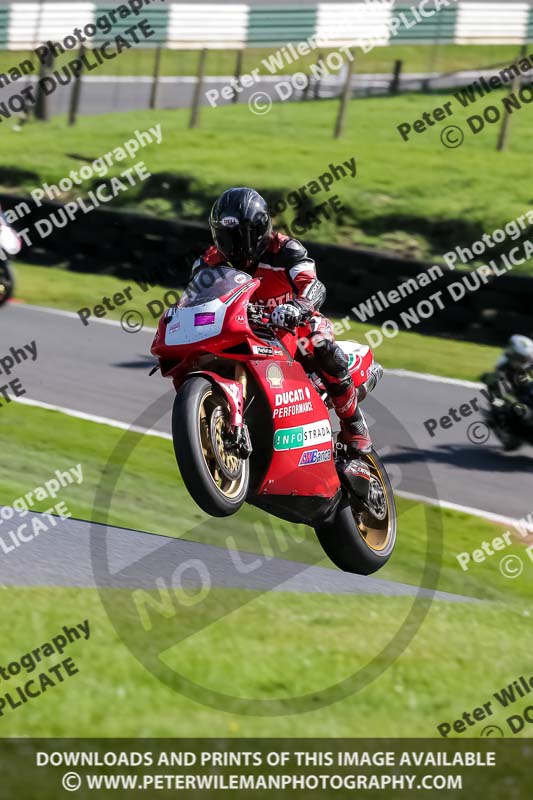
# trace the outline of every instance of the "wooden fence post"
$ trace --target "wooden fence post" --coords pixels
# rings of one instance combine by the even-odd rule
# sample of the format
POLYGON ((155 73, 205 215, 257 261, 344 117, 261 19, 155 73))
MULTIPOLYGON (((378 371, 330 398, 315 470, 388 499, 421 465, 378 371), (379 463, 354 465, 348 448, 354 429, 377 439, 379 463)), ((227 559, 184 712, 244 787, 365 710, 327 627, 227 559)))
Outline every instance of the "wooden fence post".
POLYGON ((394 67, 393 75, 390 86, 390 94, 395 95, 399 93, 401 78, 403 67, 403 60, 396 60, 394 67))
POLYGON ((82 60, 85 53, 85 48, 83 44, 81 44, 78 57, 82 63, 79 71, 75 78, 71 93, 68 122, 69 126, 75 125, 77 118, 80 100, 83 68, 83 62, 82 60))
MULTIPOLYGON (((235 74, 234 76, 236 84, 239 82, 243 71, 244 50, 240 48, 237 52, 237 57, 235 69, 235 74)), ((232 103, 238 103, 239 97, 239 92, 235 91, 234 95, 232 99, 232 103)))
MULTIPOLYGON (((501 152, 507 149, 509 140, 510 114, 508 111, 504 111, 501 127, 499 133, 497 145, 497 151, 501 152)), ((515 76, 512 82, 509 92, 509 96, 518 91, 521 83, 519 76, 515 76)), ((520 58, 526 57, 527 51, 527 45, 522 45, 520 52, 520 58)))
MULTIPOLYGON (((39 82, 37 89, 37 93, 35 105, 35 118, 42 121, 48 121, 50 112, 49 95, 45 94, 39 82)), ((54 63, 55 56, 49 48, 44 59, 41 63, 39 75, 39 81, 49 76, 52 70, 54 63)))
POLYGON ((205 74, 205 70, 208 50, 204 48, 200 54, 198 67, 197 80, 194 93, 191 111, 191 115, 189 124, 189 128, 193 129, 198 126, 199 116, 199 111, 201 103, 205 74))
POLYGON ((153 78, 151 88, 149 106, 150 109, 155 109, 157 105, 157 99, 159 86, 159 82, 161 62, 161 55, 162 49, 160 44, 156 47, 154 63, 153 78))
POLYGON ((352 49, 350 50, 351 58, 348 59, 346 81, 341 96, 338 114, 335 127, 334 138, 338 139, 341 137, 344 131, 346 116, 349 101, 351 98, 351 88, 352 78, 354 71, 354 67, 355 57, 352 49))
MULTIPOLYGON (((314 89, 314 99, 317 100, 320 98, 321 78, 322 77, 318 77, 315 84, 314 89)), ((319 52, 316 64, 317 68, 320 68, 320 66, 323 62, 324 54, 321 52, 319 52)))

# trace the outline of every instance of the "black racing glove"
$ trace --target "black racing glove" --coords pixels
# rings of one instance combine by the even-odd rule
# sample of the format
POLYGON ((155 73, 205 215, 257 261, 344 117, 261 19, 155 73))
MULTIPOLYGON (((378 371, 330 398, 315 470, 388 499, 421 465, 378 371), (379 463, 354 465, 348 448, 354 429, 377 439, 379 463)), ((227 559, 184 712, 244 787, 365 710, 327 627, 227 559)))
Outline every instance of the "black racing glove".
POLYGON ((302 318, 302 311, 297 306, 290 303, 286 303, 276 307, 271 313, 270 322, 276 327, 287 330, 292 331, 300 325, 302 318))

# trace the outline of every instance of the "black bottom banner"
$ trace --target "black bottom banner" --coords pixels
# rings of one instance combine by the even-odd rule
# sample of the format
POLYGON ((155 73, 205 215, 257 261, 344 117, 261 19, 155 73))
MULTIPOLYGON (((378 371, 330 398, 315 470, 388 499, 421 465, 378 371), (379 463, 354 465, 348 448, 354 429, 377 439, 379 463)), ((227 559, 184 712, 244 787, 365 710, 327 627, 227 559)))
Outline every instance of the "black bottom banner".
POLYGON ((531 768, 533 741, 525 739, 500 739, 495 730, 488 738, 467 740, 331 739, 0 739, 1 774, 0 797, 51 800, 70 796, 115 798, 180 796, 184 798, 241 797, 316 798, 320 797, 455 798, 494 800, 529 800, 533 795, 533 779, 531 768))

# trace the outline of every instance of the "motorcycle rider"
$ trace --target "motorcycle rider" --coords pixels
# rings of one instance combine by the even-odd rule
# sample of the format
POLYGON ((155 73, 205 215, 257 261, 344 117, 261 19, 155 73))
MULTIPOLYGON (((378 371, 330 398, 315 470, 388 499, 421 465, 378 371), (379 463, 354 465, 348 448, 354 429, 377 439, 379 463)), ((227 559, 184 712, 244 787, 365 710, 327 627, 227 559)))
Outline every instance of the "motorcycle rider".
POLYGON ((21 249, 22 243, 16 232, 10 227, 5 218, 0 207, 0 259, 6 260, 6 254, 11 255, 16 255, 21 249))
POLYGON ((22 244, 20 239, 14 230, 8 224, 4 217, 0 207, 0 306, 4 304, 9 299, 13 292, 13 276, 9 265, 8 256, 17 254, 21 250, 22 244))
POLYGON ((504 401, 511 410, 520 416, 521 420, 527 423, 533 423, 533 340, 523 335, 514 334, 510 339, 506 348, 497 363, 494 372, 485 375, 484 379, 492 395, 504 401))
MULTIPOLYGON (((210 217, 210 225, 214 244, 194 264, 193 273, 202 268, 228 265, 263 279, 252 301, 271 310, 270 318, 273 325, 283 329, 296 331, 299 338, 299 360, 319 374, 328 392, 341 423, 340 441, 347 445, 349 456, 355 460, 361 455, 370 452, 372 443, 364 416, 358 405, 358 395, 348 368, 349 359, 335 341, 332 323, 319 312, 326 295, 325 287, 317 278, 315 263, 300 242, 285 235, 273 231, 271 218, 266 201, 254 190, 249 188, 232 188, 222 194, 214 204, 210 217)), ((383 373, 380 365, 376 365, 365 388, 367 393, 373 389, 383 373)))

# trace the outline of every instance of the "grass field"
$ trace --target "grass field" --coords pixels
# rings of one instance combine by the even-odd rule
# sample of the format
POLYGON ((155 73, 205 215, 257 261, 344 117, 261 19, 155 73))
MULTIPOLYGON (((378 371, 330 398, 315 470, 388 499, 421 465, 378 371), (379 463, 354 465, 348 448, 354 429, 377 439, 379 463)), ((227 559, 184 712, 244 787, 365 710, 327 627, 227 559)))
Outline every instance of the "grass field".
MULTIPOLYGON (((531 642, 529 611, 533 589, 526 570, 520 580, 508 581, 499 572, 497 559, 488 559, 463 573, 455 558, 457 552, 470 551, 502 532, 499 527, 456 512, 428 509, 399 500, 399 549, 379 577, 419 585, 428 541, 432 566, 437 569, 439 528, 443 526, 443 553, 438 588, 486 600, 482 603, 453 604, 435 601, 417 634, 391 668, 359 692, 325 707, 294 716, 290 697, 316 693, 362 669, 387 644, 410 610, 410 599, 241 592, 213 588, 199 611, 206 627, 184 638, 194 621, 187 606, 177 606, 175 622, 179 644, 167 645, 161 655, 162 663, 209 690, 275 702, 276 717, 220 711, 207 706, 201 689, 193 701, 163 685, 137 662, 124 642, 138 641, 139 621, 130 614, 131 593, 60 588, 9 588, 9 612, 0 619, 0 640, 4 643, 2 663, 18 658, 59 632, 61 627, 90 619, 91 639, 73 644, 65 654, 72 656, 80 673, 39 698, 0 717, 0 727, 4 736, 377 736, 420 737, 437 735, 436 726, 487 700, 491 694, 523 673, 529 675, 531 642), (115 629, 106 615, 102 601, 121 626, 115 629), (212 608, 226 611, 215 623, 209 615, 212 608)), ((132 434, 136 445, 118 481, 109 518, 115 523, 224 546, 228 532, 232 535, 231 545, 256 553, 328 565, 310 531, 304 542, 266 553, 257 536, 258 515, 248 508, 224 525, 213 526, 185 494, 168 441, 132 434)), ((12 404, 2 411, 5 424, 0 429, 0 450, 11 456, 0 464, 0 494, 5 504, 50 478, 52 471, 83 463, 84 484, 65 488, 61 496, 75 517, 102 519, 102 509, 93 509, 95 490, 104 467, 123 432, 52 412, 12 404)), ((158 644, 159 629, 156 623, 143 660, 158 644)), ((505 551, 527 560, 521 543, 505 551)), ((479 736, 481 724, 468 733, 479 736)), ((292 526, 283 526, 289 541, 292 526)), ((498 719, 503 721, 507 713, 501 708, 498 719)), ((25 544, 30 559, 32 542, 25 544)), ((54 537, 53 529, 41 536, 54 537)))
MULTIPOLYGON (((346 136, 336 141, 331 138, 337 110, 337 102, 275 104, 270 114, 258 118, 244 105, 203 110, 200 130, 188 130, 188 111, 137 112, 81 118, 75 128, 67 128, 64 118, 56 118, 47 125, 31 123, 20 134, 10 132, 4 139, 3 165, 0 169, 0 189, 24 193, 45 181, 51 184, 131 138, 133 131, 161 123, 164 143, 150 145, 137 156, 145 161, 153 177, 117 197, 114 203, 165 216, 204 220, 217 193, 232 185, 254 185, 274 202, 317 179, 333 165, 355 157, 358 167, 357 179, 346 177, 313 198, 315 204, 337 195, 345 208, 337 219, 325 220, 307 235, 308 240, 375 246, 427 260, 442 261, 442 255, 457 245, 468 247, 486 233, 526 213, 531 204, 528 184, 524 177, 524 164, 530 154, 528 109, 512 116, 512 145, 507 152, 495 154, 498 126, 488 126, 479 136, 468 135, 461 149, 446 150, 439 141, 444 122, 404 143, 395 128, 405 121, 412 121, 449 98, 408 95, 391 98, 373 98, 353 101, 349 108, 346 136)), ((291 206, 275 219, 280 227, 291 223, 296 212, 291 206)), ((119 174, 129 162, 116 162, 110 174, 119 174)), ((86 193, 103 179, 95 178, 91 185, 84 184, 79 191, 86 193)), ((460 124, 467 112, 464 108, 452 119, 460 124)), ((515 271, 531 272, 531 261, 515 271)), ((503 95, 495 93, 490 100, 494 102, 503 95)))
MULTIPOLYGON (((319 691, 353 674, 373 656, 406 612, 408 601, 398 599, 276 594, 241 596, 242 608, 173 648, 164 658, 166 663, 204 687, 239 696, 276 701, 280 714, 273 718, 218 711, 171 690, 146 671, 119 639, 95 591, 60 589, 9 589, 10 615, 2 615, 0 631, 5 659, 15 659, 59 632, 62 626, 89 619, 92 633, 88 641, 74 643, 68 651, 80 673, 21 708, 7 712, 0 720, 3 736, 184 737, 282 736, 321 737, 438 737, 437 725, 452 721, 488 700, 497 691, 520 675, 531 675, 531 639, 529 618, 502 607, 434 603, 417 637, 389 670, 363 690, 327 707, 299 715, 283 714, 284 705, 290 711, 290 697, 319 691), (8 619, 18 620, 15 628, 8 619)), ((509 712, 498 709, 490 721, 501 725, 509 712)), ((484 723, 479 723, 464 735, 478 737, 484 723)))
MULTIPOLYGON (((476 69, 493 65, 510 63, 517 55, 518 47, 510 45, 400 45, 391 47, 376 47, 368 53, 356 49, 357 67, 358 72, 392 73, 395 59, 403 60, 405 72, 448 72, 466 69, 476 69)), ((120 59, 106 60, 93 75, 130 75, 149 76, 153 74, 155 50, 134 49, 122 53, 120 59)), ((160 70, 162 76, 183 75, 197 75, 199 52, 194 50, 166 50, 162 51, 160 70)), ((214 76, 235 74, 237 52, 229 50, 209 50, 205 73, 214 76)), ((244 51, 243 73, 257 68, 264 74, 272 74, 263 63, 263 59, 268 59, 278 48, 250 48, 244 51)), ((31 51, 2 51, 0 55, 0 73, 29 58, 37 69, 38 61, 31 51)), ((299 70, 306 71, 317 59, 318 52, 301 58, 296 64, 287 64, 280 70, 280 74, 288 74, 299 70)), ((69 51, 57 60, 57 68, 77 56, 69 51)), ((331 51, 326 48, 321 51, 326 55, 331 51)))

